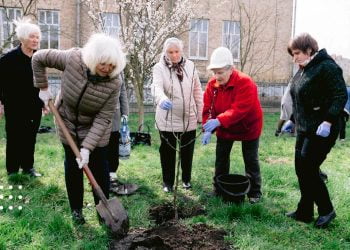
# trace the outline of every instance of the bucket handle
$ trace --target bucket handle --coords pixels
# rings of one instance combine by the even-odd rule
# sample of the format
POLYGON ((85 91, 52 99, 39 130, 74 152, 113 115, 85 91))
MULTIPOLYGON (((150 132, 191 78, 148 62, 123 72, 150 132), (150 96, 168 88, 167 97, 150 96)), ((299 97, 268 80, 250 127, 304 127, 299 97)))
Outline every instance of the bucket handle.
MULTIPOLYGON (((246 195, 249 191, 251 184, 250 186, 250 182, 248 178, 248 185, 247 189, 243 192, 239 193, 232 193, 224 189, 218 181, 217 181, 216 182, 216 183, 222 191, 229 195, 237 197, 235 196, 241 196, 246 195)), ((216 177, 216 181, 217 179, 216 177)))

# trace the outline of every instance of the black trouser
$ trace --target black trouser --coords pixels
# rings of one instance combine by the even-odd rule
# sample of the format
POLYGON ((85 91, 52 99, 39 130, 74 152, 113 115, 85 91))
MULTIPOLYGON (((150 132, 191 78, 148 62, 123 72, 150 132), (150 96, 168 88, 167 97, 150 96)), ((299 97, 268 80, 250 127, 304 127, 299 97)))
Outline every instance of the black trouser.
POLYGON ((191 176, 192 164, 196 132, 194 129, 193 131, 183 132, 170 132, 160 131, 161 144, 159 150, 162 169, 163 181, 164 185, 172 186, 174 185, 175 177, 176 151, 177 140, 180 140, 180 136, 182 134, 180 144, 182 177, 182 181, 187 183, 191 181, 191 176))
MULTIPOLYGON (((74 153, 68 145, 63 144, 64 149, 65 153, 65 159, 64 163, 65 169, 65 179, 67 192, 71 209, 82 209, 83 205, 84 186, 83 183, 83 170, 78 167, 74 153)), ((107 199, 109 198, 109 170, 107 160, 107 147, 96 147, 90 154, 89 161, 88 165, 94 177, 101 188, 107 199)), ((95 204, 98 204, 99 198, 94 194, 94 198, 95 204)))
MULTIPOLYGON (((242 148, 243 158, 245 166, 245 175, 249 178, 251 186, 250 190, 248 193, 248 197, 259 197, 262 195, 261 188, 261 176, 260 169, 258 152, 259 144, 259 137, 258 139, 247 141, 242 141, 242 148)), ((216 150, 215 173, 214 179, 218 176, 224 174, 229 174, 230 170, 230 154, 234 141, 217 138, 216 150)))
POLYGON ((346 123, 349 118, 349 115, 345 112, 343 110, 341 117, 340 116, 339 129, 339 139, 345 139, 346 135, 346 123))
POLYGON ((310 136, 298 134, 296 139, 295 154, 295 169, 298 179, 301 196, 297 210, 298 216, 308 218, 313 216, 314 210, 314 202, 317 206, 319 215, 325 215, 331 212, 333 208, 326 185, 320 176, 320 167, 329 152, 334 145, 338 134, 333 132, 330 136, 325 138, 315 135, 310 136))
POLYGON ((118 168, 119 164, 119 141, 120 135, 119 131, 114 131, 116 132, 112 132, 109 140, 107 157, 109 166, 109 172, 116 172, 118 168))
POLYGON ((8 174, 15 173, 19 172, 19 168, 23 168, 23 171, 28 171, 34 167, 34 155, 36 139, 37 132, 40 125, 42 110, 41 108, 36 108, 29 111, 25 110, 18 110, 18 108, 13 109, 9 108, 5 105, 5 111, 6 125, 5 125, 7 141, 6 144, 6 166, 8 174))

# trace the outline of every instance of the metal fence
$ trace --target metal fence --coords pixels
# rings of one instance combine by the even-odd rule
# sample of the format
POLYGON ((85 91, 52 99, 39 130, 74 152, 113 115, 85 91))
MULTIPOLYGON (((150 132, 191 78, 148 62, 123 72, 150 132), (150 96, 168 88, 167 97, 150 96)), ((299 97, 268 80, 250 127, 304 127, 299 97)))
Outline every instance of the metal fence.
MULTIPOLYGON (((280 102, 288 83, 286 82, 273 83, 267 82, 258 82, 257 84, 258 88, 258 92, 260 101, 264 111, 267 112, 278 112, 280 108, 280 102)), ((144 89, 144 98, 145 96, 144 107, 145 113, 151 113, 155 112, 154 100, 151 94, 151 90, 149 86, 144 89)), ((50 90, 54 97, 56 96, 60 89, 61 80, 59 76, 49 76, 49 82, 50 90)), ((131 113, 138 113, 138 108, 135 96, 132 89, 128 89, 129 105, 129 109, 131 113)), ((204 83, 203 90, 205 86, 204 83)))

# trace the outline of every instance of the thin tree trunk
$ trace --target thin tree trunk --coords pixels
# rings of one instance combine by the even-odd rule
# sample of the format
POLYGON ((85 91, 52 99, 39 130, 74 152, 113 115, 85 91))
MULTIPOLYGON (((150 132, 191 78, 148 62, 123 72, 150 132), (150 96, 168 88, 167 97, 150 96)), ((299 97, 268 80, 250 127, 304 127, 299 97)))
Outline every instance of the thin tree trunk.
POLYGON ((138 121, 138 126, 141 126, 144 122, 144 112, 143 95, 143 84, 141 81, 140 83, 140 79, 136 79, 134 82, 134 88, 137 101, 138 111, 138 116, 139 114, 138 121))

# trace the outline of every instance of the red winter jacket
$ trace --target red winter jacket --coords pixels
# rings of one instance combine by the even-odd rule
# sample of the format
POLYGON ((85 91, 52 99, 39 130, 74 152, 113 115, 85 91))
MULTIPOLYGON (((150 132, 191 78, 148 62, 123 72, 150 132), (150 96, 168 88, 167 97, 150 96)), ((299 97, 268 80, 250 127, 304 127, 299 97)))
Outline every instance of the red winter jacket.
POLYGON ((218 138, 234 140, 240 141, 245 140, 253 140, 258 138, 261 134, 263 121, 263 115, 260 103, 258 98, 257 87, 253 80, 248 76, 241 72, 234 70, 227 84, 221 87, 216 81, 215 78, 210 79, 206 87, 204 95, 203 124, 205 124, 208 119, 213 119, 217 118, 221 124, 216 130, 216 134, 218 138))

